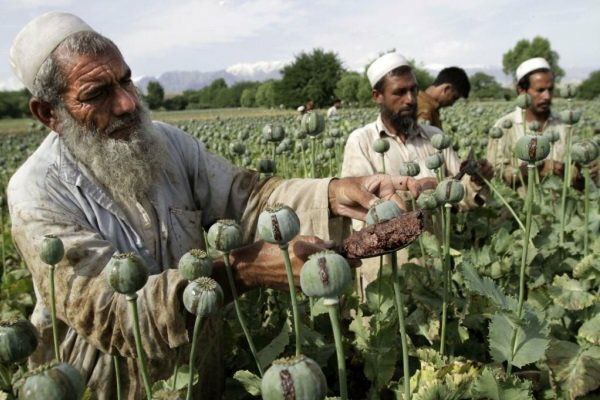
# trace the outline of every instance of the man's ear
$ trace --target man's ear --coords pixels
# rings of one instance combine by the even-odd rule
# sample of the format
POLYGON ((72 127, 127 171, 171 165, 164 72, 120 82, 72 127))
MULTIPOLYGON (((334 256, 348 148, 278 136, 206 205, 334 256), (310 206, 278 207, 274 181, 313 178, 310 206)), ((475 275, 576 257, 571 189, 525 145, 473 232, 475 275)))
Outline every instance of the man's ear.
POLYGON ((383 94, 377 90, 376 89, 372 89, 372 100, 378 104, 382 104, 383 102, 383 94))
POLYGON ((31 112, 39 121, 52 130, 55 131, 58 126, 58 119, 55 111, 51 104, 33 97, 29 102, 29 108, 31 112))

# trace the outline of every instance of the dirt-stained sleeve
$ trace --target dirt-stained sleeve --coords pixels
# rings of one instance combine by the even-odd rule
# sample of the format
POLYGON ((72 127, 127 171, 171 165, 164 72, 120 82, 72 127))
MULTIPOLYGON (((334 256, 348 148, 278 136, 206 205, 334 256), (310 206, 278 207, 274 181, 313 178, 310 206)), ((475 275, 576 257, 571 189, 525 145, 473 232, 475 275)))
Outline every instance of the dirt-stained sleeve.
MULTIPOLYGON (((84 217, 71 212, 76 207, 62 206, 48 197, 24 200, 14 192, 9 191, 9 204, 12 223, 12 233, 14 241, 30 272, 40 300, 49 308, 49 269, 40 259, 38 254, 44 234, 54 234, 62 240, 65 248, 65 258, 56 266, 55 277, 57 317, 71 327, 89 343, 104 352, 129 357, 135 356, 135 344, 131 317, 125 296, 114 292, 107 282, 105 275, 105 267, 115 249, 86 223, 84 217)), ((138 293, 138 306, 142 336, 143 347, 152 351, 148 353, 149 358, 162 358, 173 355, 171 349, 188 342, 184 316, 180 301, 180 295, 186 283, 176 270, 169 270, 160 274, 150 276, 146 285, 138 293)))

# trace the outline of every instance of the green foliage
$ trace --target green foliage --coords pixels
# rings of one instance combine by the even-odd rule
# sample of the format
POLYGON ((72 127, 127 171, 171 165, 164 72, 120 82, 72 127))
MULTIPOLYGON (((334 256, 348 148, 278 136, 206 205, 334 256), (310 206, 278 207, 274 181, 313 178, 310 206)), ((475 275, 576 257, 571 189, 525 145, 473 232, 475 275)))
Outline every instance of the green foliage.
POLYGON ((240 382, 248 393, 254 396, 258 396, 261 392, 261 378, 249 371, 245 370, 241 370, 234 373, 233 377, 236 381, 240 382))
POLYGON ((471 89, 470 97, 474 99, 500 99, 504 98, 504 90, 500 84, 496 81, 494 77, 483 72, 477 72, 470 77, 471 89))
POLYGON ((255 98, 255 105, 263 107, 274 107, 277 101, 276 94, 276 82, 271 80, 263 83, 258 86, 256 91, 255 98))
POLYGON ((546 354, 548 365, 552 371, 556 379, 560 384, 564 392, 569 394, 568 398, 572 399, 590 392, 600 386, 600 347, 596 346, 579 346, 578 344, 561 340, 553 341, 546 354))
POLYGON ((579 85, 578 90, 578 95, 580 98, 590 100, 598 98, 600 95, 600 70, 598 70, 593 72, 579 85))
POLYGON ((13 118, 22 118, 30 115, 29 107, 28 102, 29 104, 30 95, 26 88, 19 91, 0 91, 0 118, 6 117, 13 118))
POLYGON ((357 103, 360 101, 358 96, 360 87, 366 81, 368 86, 368 80, 363 76, 358 73, 354 72, 345 72, 336 84, 335 95, 343 101, 348 104, 357 103))
POLYGON ((343 70, 341 62, 335 52, 326 52, 321 49, 315 49, 310 53, 301 52, 291 64, 283 68, 282 73, 282 78, 278 85, 278 89, 279 101, 287 107, 296 107, 301 104, 304 104, 308 99, 312 99, 317 107, 322 107, 330 104, 335 96, 336 85, 342 74, 343 70))
POLYGON ((419 88, 423 90, 432 85, 435 79, 430 73, 413 59, 408 61, 411 66, 417 82, 419 88))
POLYGON ((250 86, 252 87, 245 88, 242 92, 240 98, 240 105, 243 107, 254 107, 256 103, 256 97, 257 87, 255 86, 250 86))
POLYGON ((489 368, 485 368, 473 386, 472 393, 474 400, 478 399, 487 400, 533 400, 531 393, 531 384, 526 382, 522 382, 514 378, 501 379, 494 375, 494 373, 489 368))
POLYGON ((555 75, 557 81, 564 76, 564 71, 558 64, 559 58, 559 54, 551 48, 551 45, 549 40, 540 36, 536 36, 530 41, 526 39, 523 39, 517 42, 515 46, 504 54, 502 61, 504 74, 510 75, 514 78, 517 67, 523 62, 530 58, 539 57, 545 58, 549 63, 555 75))
POLYGON ((162 86, 158 81, 152 81, 148 83, 146 90, 147 92, 145 99, 147 103, 149 108, 153 110, 160 108, 163 104, 164 98, 164 90, 162 86))

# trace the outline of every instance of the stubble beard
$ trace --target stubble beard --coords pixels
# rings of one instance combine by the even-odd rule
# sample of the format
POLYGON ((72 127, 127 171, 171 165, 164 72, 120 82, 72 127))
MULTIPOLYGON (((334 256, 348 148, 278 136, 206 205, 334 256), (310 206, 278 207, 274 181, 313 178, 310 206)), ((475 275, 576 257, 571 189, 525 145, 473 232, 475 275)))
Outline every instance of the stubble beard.
POLYGON ((87 167, 97 181, 118 201, 125 203, 141 199, 149 194, 158 180, 166 164, 166 153, 163 141, 155 130, 146 107, 141 105, 134 113, 110 122, 109 126, 102 132, 95 128, 89 128, 77 122, 63 106, 57 109, 60 120, 60 137, 75 159, 87 167), (107 136, 106 132, 112 132, 120 127, 132 125, 129 138, 125 140, 114 139, 107 136))

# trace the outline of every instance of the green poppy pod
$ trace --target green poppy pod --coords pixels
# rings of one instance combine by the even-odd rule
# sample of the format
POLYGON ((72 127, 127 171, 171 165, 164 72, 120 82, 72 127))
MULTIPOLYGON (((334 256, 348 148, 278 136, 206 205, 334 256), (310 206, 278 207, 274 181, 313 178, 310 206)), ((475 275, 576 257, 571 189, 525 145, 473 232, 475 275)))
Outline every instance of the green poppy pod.
POLYGON ((409 161, 410 162, 405 162, 400 165, 399 170, 399 175, 413 177, 419 175, 420 171, 420 166, 419 164, 415 162, 409 161))
POLYGON ((420 194, 420 195, 417 199, 417 205, 420 209, 427 210, 431 210, 436 209, 439 205, 437 199, 435 195, 435 190, 429 189, 420 194))
POLYGON ((229 147, 230 153, 234 155, 242 155, 244 154, 246 149, 244 144, 240 142, 234 142, 229 145, 229 147))
POLYGON ((309 111, 303 115, 301 122, 301 129, 308 135, 313 137, 319 135, 324 130, 325 126, 325 121, 324 117, 320 114, 314 111, 309 111))
POLYGON ((561 97, 569 99, 575 97, 577 93, 577 87, 571 84, 566 84, 560 88, 560 93, 561 97))
POLYGON ((70 365, 65 363, 51 363, 30 371, 23 376, 18 383, 19 399, 26 400, 78 400, 82 398, 85 388, 85 383, 80 373, 70 365))
POLYGON ((199 317, 218 314, 222 307, 224 296, 222 288, 214 279, 207 277, 200 277, 188 283, 183 294, 183 302, 187 311, 199 317))
POLYGON ((368 211, 366 217, 366 221, 367 225, 371 225, 387 221, 396 217, 402 214, 402 211, 394 201, 390 200, 385 200, 379 199, 368 211))
POLYGON ((211 257, 203 250, 199 249, 192 249, 183 255, 178 262, 178 269, 184 278, 190 281, 194 280, 200 277, 206 277, 212 274, 213 265, 211 257))
POLYGON ((438 184, 435 190, 435 196, 438 204, 457 204, 463 199, 464 195, 464 188, 461 182, 453 179, 446 179, 438 184))
POLYGON ((560 138, 560 134, 558 131, 554 130, 545 131, 543 135, 551 144, 557 142, 560 138))
POLYGON ((241 228, 234 220, 219 220, 210 227, 207 236, 208 241, 210 246, 222 252, 227 253, 234 249, 241 247, 243 238, 241 228))
POLYGON ((390 146, 389 142, 386 140, 382 138, 377 138, 373 143, 373 150, 378 153, 381 154, 385 153, 389 150, 390 146))
POLYGON ((276 172, 276 162, 270 159, 260 159, 257 168, 258 172, 265 174, 272 174, 276 172))
POLYGON ((583 164, 587 164, 593 162, 598 156, 599 151, 597 146, 591 142, 586 141, 577 143, 572 145, 572 155, 573 161, 583 164))
POLYGON ((438 150, 442 150, 448 148, 452 143, 452 141, 451 137, 442 133, 436 133, 438 134, 434 134, 431 138, 431 142, 432 146, 438 150))
POLYGON ((489 136, 494 139, 498 139, 502 138, 504 133, 502 129, 498 127, 492 127, 489 132, 489 136))
POLYGON ((331 138, 325 138, 322 143, 323 147, 327 149, 330 149, 334 147, 335 145, 335 141, 331 138))
POLYGON ((427 157, 426 156, 425 163, 426 167, 431 170, 435 170, 441 167, 444 163, 444 157, 442 153, 438 152, 437 152, 427 157))
POLYGON ((63 258, 64 254, 64 247, 61 239, 55 235, 49 234, 51 235, 45 235, 42 241, 39 254, 41 260, 45 263, 49 265, 55 265, 63 258))
POLYGON ((559 113, 559 117, 562 122, 567 125, 573 125, 575 124, 580 120, 581 116, 581 110, 564 110, 559 113))
POLYGON ((478 140, 480 141, 478 142, 481 147, 486 147, 488 144, 488 138, 486 137, 484 137, 478 140))
POLYGON ((107 272, 107 279, 110 286, 118 293, 129 295, 133 295, 144 286, 148 278, 148 269, 140 258, 133 253, 115 253, 111 258, 106 266, 107 272))
POLYGON ((512 128, 513 124, 513 121, 509 119, 506 119, 502 121, 502 125, 501 123, 503 129, 508 129, 512 128))
POLYGON ((301 270, 300 279, 301 287, 304 294, 311 297, 322 297, 335 299, 342 294, 352 279, 350 267, 346 259, 342 256, 336 253, 329 251, 322 251, 314 254, 310 256, 307 262, 305 262, 301 270))
POLYGON ((294 210, 287 206, 280 204, 276 204, 266 208, 259 216, 257 226, 257 230, 259 235, 265 242, 282 245, 290 242, 300 232, 300 222, 298 217, 294 210))
POLYGON ((524 94, 520 94, 515 100, 515 103, 518 107, 522 109, 526 109, 532 104, 532 100, 530 95, 526 93, 522 93, 524 94))
POLYGON ((541 124, 537 121, 533 121, 528 124, 528 128, 530 131, 537 132, 540 130, 541 126, 541 124))
POLYGON ((38 343, 37 331, 33 325, 26 319, 4 321, 0 322, 0 364, 9 365, 22 362, 26 359, 36 350, 38 343))
POLYGON ((275 360, 263 376, 261 383, 262 400, 321 400, 325 398, 327 391, 327 384, 326 379, 318 364, 311 359, 303 355, 275 360))
POLYGON ((514 149, 515 156, 521 160, 529 163, 533 163, 545 159, 550 152, 550 143, 546 137, 537 135, 525 135, 517 140, 514 149))
POLYGON ((269 142, 279 142, 283 140, 285 135, 285 132, 283 127, 279 125, 267 124, 263 129, 262 133, 264 138, 269 142))

